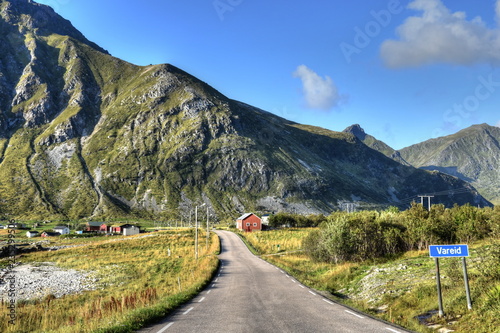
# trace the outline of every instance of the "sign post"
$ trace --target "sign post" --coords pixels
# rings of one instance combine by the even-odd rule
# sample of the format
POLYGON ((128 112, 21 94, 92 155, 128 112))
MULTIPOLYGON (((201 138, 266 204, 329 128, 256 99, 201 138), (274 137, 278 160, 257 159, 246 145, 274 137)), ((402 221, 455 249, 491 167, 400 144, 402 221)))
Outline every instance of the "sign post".
POLYGON ((435 257, 436 273, 437 290, 438 296, 438 303, 439 309, 438 313, 439 317, 442 317, 444 315, 442 297, 441 287, 440 278, 440 273, 439 262, 439 258, 435 257))
POLYGON ((467 305, 469 310, 472 310, 472 305, 470 293, 469 282, 468 278, 466 262, 465 257, 462 257, 462 261, 464 278, 466 292, 467 300, 467 305))
POLYGON ((468 245, 429 245, 429 253, 430 257, 434 257, 436 265, 436 275, 438 298, 439 311, 439 315, 441 318, 444 314, 442 302, 441 287, 440 281, 439 258, 450 257, 461 257, 462 259, 465 286, 467 297, 467 301, 468 309, 471 310, 472 306, 468 278, 467 274, 467 270, 465 258, 469 256, 468 245))

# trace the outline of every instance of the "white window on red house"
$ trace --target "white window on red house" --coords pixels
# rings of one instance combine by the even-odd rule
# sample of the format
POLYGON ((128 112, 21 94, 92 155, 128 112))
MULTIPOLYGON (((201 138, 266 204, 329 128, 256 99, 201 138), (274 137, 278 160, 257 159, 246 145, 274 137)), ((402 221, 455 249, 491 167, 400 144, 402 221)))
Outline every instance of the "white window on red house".
POLYGON ((250 223, 246 223, 246 226, 250 226, 251 224, 250 223))
POLYGON ((259 224, 255 223, 253 225, 254 227, 258 227, 256 226, 259 224))

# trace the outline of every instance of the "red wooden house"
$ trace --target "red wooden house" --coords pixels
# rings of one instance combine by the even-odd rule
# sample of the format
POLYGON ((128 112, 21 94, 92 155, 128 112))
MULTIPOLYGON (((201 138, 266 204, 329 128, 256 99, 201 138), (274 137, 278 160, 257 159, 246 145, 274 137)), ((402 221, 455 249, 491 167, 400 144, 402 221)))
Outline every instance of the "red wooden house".
POLYGON ((252 213, 248 213, 239 217, 236 221, 236 225, 237 229, 249 232, 256 231, 261 231, 262 229, 262 222, 260 218, 256 215, 252 213))
POLYGON ((120 224, 118 224, 110 226, 109 231, 112 233, 122 233, 122 230, 124 225, 120 224))
POLYGON ((102 222, 87 222, 87 224, 85 230, 89 232, 101 232, 106 233, 107 231, 107 227, 106 223, 102 222))

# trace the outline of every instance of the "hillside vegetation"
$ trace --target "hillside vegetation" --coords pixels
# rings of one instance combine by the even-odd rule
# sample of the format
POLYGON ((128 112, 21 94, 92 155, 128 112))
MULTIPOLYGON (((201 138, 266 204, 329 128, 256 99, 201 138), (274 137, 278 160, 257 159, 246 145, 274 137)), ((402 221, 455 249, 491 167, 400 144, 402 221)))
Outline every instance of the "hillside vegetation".
POLYGON ((490 204, 467 183, 454 177, 401 165, 365 145, 353 135, 295 123, 225 96, 195 77, 170 64, 138 66, 114 57, 88 40, 67 21, 55 13, 50 7, 26 0, 0 0, 0 152, 0 219, 104 219, 130 217, 179 219, 187 217, 194 206, 203 203, 221 219, 248 211, 298 211, 304 213, 325 213, 337 209, 342 201, 355 201, 385 205, 407 205, 407 199, 428 192, 456 191, 459 195, 439 197, 440 203, 451 205, 455 202, 485 206, 490 204))

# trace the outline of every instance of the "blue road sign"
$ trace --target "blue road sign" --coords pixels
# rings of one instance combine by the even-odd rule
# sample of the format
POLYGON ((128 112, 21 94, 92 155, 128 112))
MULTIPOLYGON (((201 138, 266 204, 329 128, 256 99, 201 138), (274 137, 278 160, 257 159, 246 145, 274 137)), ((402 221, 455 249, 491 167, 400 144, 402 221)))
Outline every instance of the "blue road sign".
POLYGON ((468 245, 430 245, 429 247, 429 251, 430 257, 440 258, 441 257, 467 257, 469 256, 468 245))

